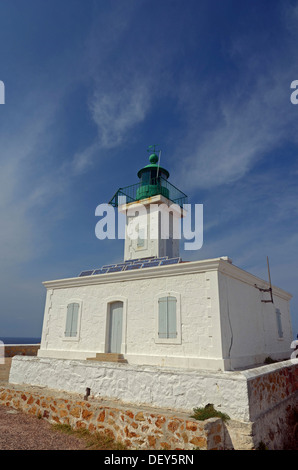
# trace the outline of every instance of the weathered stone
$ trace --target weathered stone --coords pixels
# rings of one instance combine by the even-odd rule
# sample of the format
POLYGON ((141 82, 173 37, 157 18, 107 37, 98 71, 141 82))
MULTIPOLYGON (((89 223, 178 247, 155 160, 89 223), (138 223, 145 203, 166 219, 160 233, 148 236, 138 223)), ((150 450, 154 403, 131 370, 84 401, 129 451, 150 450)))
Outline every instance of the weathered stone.
POLYGON ((88 427, 88 430, 92 433, 96 432, 96 428, 97 429, 95 425, 92 423, 90 423, 88 427))
POLYGON ((168 425, 168 430, 172 432, 175 432, 179 427, 179 423, 175 421, 170 421, 168 425))
POLYGON ((73 408, 72 408, 70 412, 71 416, 78 418, 80 417, 80 413, 81 411, 79 407, 77 406, 73 408))
POLYGON ((100 422, 104 422, 105 418, 105 410, 103 410, 103 412, 102 410, 98 416, 97 421, 100 422))
POLYGON ((171 448, 171 446, 166 442, 161 442, 160 445, 161 448, 165 450, 170 450, 171 448))
POLYGON ((83 410, 82 413, 82 418, 86 420, 90 420, 93 416, 93 412, 88 410, 83 410))
POLYGON ((86 429, 86 427, 87 427, 85 422, 81 421, 77 421, 75 425, 77 429, 86 429))
POLYGON ((31 395, 28 400, 27 403, 29 405, 33 403, 34 403, 34 398, 31 396, 33 395, 31 395))
POLYGON ((207 447, 207 442, 206 438, 197 436, 195 437, 193 437, 189 442, 195 446, 200 448, 207 447))
POLYGON ((156 421, 155 424, 158 428, 161 428, 164 423, 165 423, 166 419, 165 417, 159 416, 156 421))
POLYGON ((68 416, 68 412, 67 411, 62 409, 61 411, 60 409, 59 416, 62 418, 68 416))
POLYGON ((192 432, 197 431, 198 426, 197 423, 195 423, 191 421, 186 421, 186 430, 192 431, 194 431, 192 432))
POLYGON ((135 420, 138 421, 145 421, 145 419, 143 413, 144 412, 138 412, 135 416, 135 420))
POLYGON ((213 438, 214 443, 217 444, 221 443, 222 440, 220 435, 215 435, 213 438))
POLYGON ((148 439, 148 442, 149 446, 155 448, 156 442, 156 438, 153 436, 149 435, 147 439, 148 439))

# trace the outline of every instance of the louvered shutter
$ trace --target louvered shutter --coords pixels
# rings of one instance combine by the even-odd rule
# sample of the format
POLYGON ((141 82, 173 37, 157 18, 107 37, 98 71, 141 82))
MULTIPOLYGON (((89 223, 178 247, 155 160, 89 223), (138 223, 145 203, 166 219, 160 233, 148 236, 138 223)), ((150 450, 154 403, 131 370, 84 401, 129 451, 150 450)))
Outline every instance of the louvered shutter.
POLYGON ((177 336, 176 315, 176 303, 177 301, 175 297, 168 297, 167 300, 167 337, 170 338, 176 338, 177 336))
POLYGON ((72 320, 73 304, 69 304, 67 307, 67 316, 66 320, 65 335, 67 337, 71 336, 72 320))
POLYGON ((71 305, 73 305, 72 318, 71 332, 71 336, 73 337, 77 336, 78 317, 79 308, 79 304, 77 303, 75 303, 71 305))
POLYGON ((73 337, 77 336, 78 317, 79 309, 79 304, 77 303, 72 303, 67 306, 67 314, 65 332, 65 336, 68 337, 73 337))
POLYGON ((158 300, 159 308, 158 327, 159 328, 158 333, 159 338, 167 338, 167 297, 163 297, 158 300))

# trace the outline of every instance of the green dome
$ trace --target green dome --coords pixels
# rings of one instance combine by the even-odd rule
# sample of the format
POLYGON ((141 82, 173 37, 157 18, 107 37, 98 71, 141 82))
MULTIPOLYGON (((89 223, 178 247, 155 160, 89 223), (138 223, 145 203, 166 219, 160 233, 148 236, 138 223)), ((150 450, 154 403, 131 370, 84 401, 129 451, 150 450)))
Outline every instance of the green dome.
POLYGON ((141 169, 139 171, 137 174, 140 179, 142 175, 142 174, 146 172, 150 171, 151 168, 153 170, 159 168, 160 176, 164 177, 164 178, 168 179, 170 175, 168 171, 158 165, 159 158, 157 154, 156 153, 152 153, 149 158, 150 163, 141 169))
POLYGON ((149 159, 150 163, 155 164, 157 163, 159 159, 157 155, 154 153, 150 155, 149 159))

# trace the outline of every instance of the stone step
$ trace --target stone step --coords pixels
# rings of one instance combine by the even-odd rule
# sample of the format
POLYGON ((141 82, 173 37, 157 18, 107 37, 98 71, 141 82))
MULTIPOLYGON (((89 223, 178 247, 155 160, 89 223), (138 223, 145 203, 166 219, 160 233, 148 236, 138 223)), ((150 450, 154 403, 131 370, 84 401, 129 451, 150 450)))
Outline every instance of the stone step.
POLYGON ((111 353, 97 353, 95 357, 91 358, 87 358, 87 360, 92 360, 94 361, 107 362, 126 363, 128 363, 127 362, 126 358, 125 360, 123 354, 111 353))

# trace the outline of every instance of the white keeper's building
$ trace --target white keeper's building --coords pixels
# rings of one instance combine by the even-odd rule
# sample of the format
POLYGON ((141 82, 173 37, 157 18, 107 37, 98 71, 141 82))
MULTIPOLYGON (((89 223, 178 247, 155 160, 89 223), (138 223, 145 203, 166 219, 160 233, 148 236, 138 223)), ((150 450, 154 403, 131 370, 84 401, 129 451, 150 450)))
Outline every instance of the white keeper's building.
POLYGON ((116 265, 98 267, 81 273, 75 277, 44 282, 47 292, 41 343, 38 358, 70 359, 126 362, 132 365, 165 366, 173 368, 215 370, 227 371, 263 363, 268 356, 274 359, 288 359, 291 353, 292 329, 289 303, 292 295, 278 287, 272 286, 272 303, 269 283, 236 267, 228 257, 187 262, 183 262, 179 256, 179 241, 175 236, 173 228, 183 215, 183 210, 172 210, 181 207, 186 200, 186 195, 169 183, 169 172, 158 165, 158 156, 153 153, 150 157, 150 163, 139 171, 139 184, 119 189, 110 203, 126 214, 127 233, 131 233, 130 226, 138 227, 138 237, 125 239, 124 260, 116 265), (168 216, 170 221, 170 235, 165 239, 161 237, 162 215, 168 216), (150 213, 149 208, 153 203, 159 209, 150 213), (126 204, 119 205, 121 195, 126 198, 126 204), (141 203, 142 211, 136 212, 141 203))

